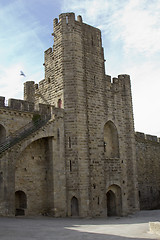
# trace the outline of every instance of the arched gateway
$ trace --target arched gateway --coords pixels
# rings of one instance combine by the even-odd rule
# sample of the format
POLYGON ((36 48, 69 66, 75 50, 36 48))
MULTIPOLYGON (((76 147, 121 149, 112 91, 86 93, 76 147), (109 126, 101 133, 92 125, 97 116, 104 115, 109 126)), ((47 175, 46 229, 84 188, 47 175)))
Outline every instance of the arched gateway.
POLYGON ((121 216, 122 212, 122 205, 121 188, 117 185, 111 185, 108 189, 106 196, 107 206, 107 215, 110 216, 121 216))

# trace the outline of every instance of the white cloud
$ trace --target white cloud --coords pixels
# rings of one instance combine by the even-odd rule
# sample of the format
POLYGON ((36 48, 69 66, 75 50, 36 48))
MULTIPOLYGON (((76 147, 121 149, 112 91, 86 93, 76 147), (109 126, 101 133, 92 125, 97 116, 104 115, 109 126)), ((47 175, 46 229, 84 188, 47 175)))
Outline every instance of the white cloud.
POLYGON ((160 20, 159 16, 160 6, 160 1, 138 0, 126 0, 122 1, 116 0, 111 1, 107 0, 83 0, 79 2, 78 0, 64 0, 63 11, 74 11, 78 14, 82 14, 85 20, 88 23, 92 24, 101 28, 105 34, 109 33, 108 38, 112 37, 112 41, 122 39, 125 51, 128 52, 130 48, 147 54, 151 53, 155 53, 156 51, 160 51, 160 45, 158 40, 160 39, 160 20))
POLYGON ((147 133, 151 133, 156 135, 160 135, 160 128, 159 124, 160 120, 160 116, 159 112, 160 106, 160 94, 159 96, 160 83, 159 79, 160 71, 158 67, 159 64, 154 64, 150 61, 147 61, 140 65, 136 65, 128 68, 129 71, 131 76, 132 86, 132 93, 134 101, 133 104, 134 108, 135 126, 136 131, 141 131, 147 133))
POLYGON ((125 48, 128 51, 130 48, 135 49, 140 52, 143 52, 147 54, 152 54, 158 51, 160 51, 160 47, 158 39, 160 39, 160 19, 158 13, 160 9, 160 2, 150 1, 150 3, 149 4, 147 0, 140 0, 142 1, 136 0, 134 1, 130 0, 123 10, 121 10, 121 16, 118 22, 118 25, 122 31, 117 34, 117 37, 121 37, 124 42, 125 48))
POLYGON ((10 98, 14 98, 18 95, 20 95, 20 97, 22 97, 23 89, 23 84, 26 79, 25 77, 20 76, 20 70, 24 69, 24 67, 21 63, 13 65, 10 67, 4 68, 4 66, 0 66, 1 77, 0 82, 0 88, 1 90, 0 95, 6 97, 6 99, 10 98))

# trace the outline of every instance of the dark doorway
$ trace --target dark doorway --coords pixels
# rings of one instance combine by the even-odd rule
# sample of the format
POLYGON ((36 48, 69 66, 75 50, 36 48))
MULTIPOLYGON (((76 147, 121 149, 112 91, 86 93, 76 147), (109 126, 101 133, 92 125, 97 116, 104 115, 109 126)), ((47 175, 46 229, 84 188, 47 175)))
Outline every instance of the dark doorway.
POLYGON ((116 198, 114 193, 110 190, 107 192, 107 215, 110 216, 116 216, 117 215, 116 210, 116 198))
POLYGON ((22 191, 19 191, 15 192, 15 216, 20 216, 25 215, 25 210, 27 207, 27 199, 26 194, 22 191))
POLYGON ((79 212, 78 199, 75 197, 73 197, 71 201, 71 216, 79 216, 79 212))

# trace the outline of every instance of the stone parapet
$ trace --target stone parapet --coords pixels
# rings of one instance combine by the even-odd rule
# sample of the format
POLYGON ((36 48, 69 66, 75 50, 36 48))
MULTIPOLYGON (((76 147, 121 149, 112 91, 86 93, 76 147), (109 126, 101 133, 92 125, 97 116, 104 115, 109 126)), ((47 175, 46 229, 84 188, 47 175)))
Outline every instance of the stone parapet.
MULTIPOLYGON (((5 102, 5 97, 1 97, 0 95, 0 108, 6 110, 14 110, 18 111, 23 112, 37 113, 41 115, 48 115, 53 113, 56 109, 55 107, 51 105, 47 104, 44 104, 40 103, 36 104, 32 102, 27 101, 18 99, 10 99, 8 100, 8 104, 6 107, 5 102)), ((61 110, 59 109, 57 109, 57 110, 61 110)))
POLYGON ((136 132, 135 135, 137 140, 148 141, 160 143, 160 138, 156 137, 158 136, 146 134, 141 132, 136 132))

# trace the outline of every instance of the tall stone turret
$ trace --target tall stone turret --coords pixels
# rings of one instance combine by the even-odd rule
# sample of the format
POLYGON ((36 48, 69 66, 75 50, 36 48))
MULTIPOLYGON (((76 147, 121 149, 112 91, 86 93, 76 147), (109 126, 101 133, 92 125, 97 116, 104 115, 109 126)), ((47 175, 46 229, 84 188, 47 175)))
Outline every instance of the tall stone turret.
POLYGON ((64 13, 59 16, 59 20, 54 18, 54 46, 45 51, 45 79, 40 82, 38 87, 35 92, 35 101, 42 103, 52 104, 65 110, 64 124, 65 144, 66 178, 66 190, 67 198, 66 211, 67 215, 79 215, 83 217, 88 216, 124 215, 138 209, 138 204, 136 178, 134 131, 133 113, 130 86, 130 79, 128 75, 120 75, 111 82, 110 77, 105 75, 104 62, 104 57, 101 39, 101 31, 82 22, 82 16, 78 16, 76 21, 74 13, 64 13))

